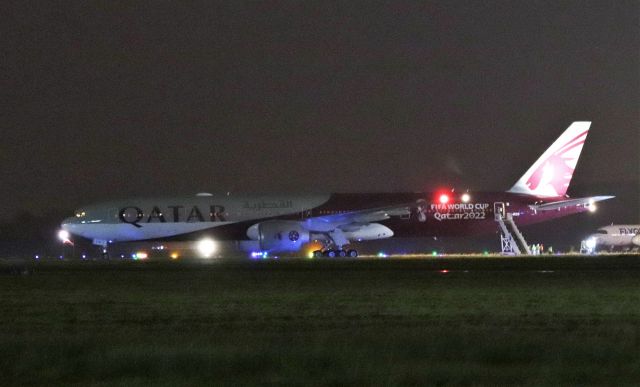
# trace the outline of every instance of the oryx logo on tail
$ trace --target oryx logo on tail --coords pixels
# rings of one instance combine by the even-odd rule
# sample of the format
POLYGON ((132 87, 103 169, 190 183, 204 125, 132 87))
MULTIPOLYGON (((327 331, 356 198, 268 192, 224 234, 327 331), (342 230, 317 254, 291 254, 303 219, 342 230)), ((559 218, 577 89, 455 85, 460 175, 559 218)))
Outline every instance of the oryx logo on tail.
POLYGON ((520 193, 542 197, 560 197, 566 194, 589 130, 591 122, 574 122, 528 170, 508 192, 520 193))

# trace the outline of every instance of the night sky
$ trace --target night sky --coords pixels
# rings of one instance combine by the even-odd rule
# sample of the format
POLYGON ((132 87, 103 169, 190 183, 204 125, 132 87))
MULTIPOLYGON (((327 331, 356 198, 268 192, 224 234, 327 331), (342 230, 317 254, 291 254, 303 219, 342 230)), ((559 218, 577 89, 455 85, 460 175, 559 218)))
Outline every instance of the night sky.
POLYGON ((640 3, 636 1, 576 1, 306 2, 226 2, 11 1, 0 4, 0 96, 0 218, 6 219, 21 211, 42 212, 51 209, 70 209, 96 201, 133 196, 210 192, 342 192, 423 191, 446 185, 461 189, 503 190, 508 189, 573 120, 591 120, 593 124, 569 194, 616 194, 618 198, 605 205, 593 224, 640 221, 640 3))

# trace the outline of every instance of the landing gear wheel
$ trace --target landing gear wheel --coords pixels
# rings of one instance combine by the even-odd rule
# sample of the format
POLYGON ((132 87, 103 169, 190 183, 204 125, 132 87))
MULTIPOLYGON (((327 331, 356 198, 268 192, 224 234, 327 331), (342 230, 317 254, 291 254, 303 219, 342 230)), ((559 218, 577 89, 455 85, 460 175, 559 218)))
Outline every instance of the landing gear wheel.
POLYGON ((317 251, 313 251, 313 257, 316 258, 322 257, 323 253, 321 250, 315 250, 317 251))
POLYGON ((358 255, 358 254, 357 250, 351 249, 347 251, 347 256, 352 258, 356 258, 358 255))
POLYGON ((345 250, 339 249, 337 253, 339 257, 343 257, 343 258, 347 256, 347 252, 345 250))
POLYGON ((326 256, 332 258, 336 257, 336 251, 331 249, 329 251, 328 249, 325 253, 326 256))

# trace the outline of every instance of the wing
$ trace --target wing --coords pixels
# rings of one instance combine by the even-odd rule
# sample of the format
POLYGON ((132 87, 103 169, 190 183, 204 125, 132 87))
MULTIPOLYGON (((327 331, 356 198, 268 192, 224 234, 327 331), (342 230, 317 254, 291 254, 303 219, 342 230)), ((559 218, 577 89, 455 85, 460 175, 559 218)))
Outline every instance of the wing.
POLYGON ((410 204, 402 204, 343 213, 309 218, 303 221, 304 227, 308 230, 312 232, 325 234, 339 245, 347 244, 349 240, 370 240, 386 238, 393 236, 393 231, 384 225, 376 223, 390 218, 394 216, 409 216, 411 213, 411 208, 416 206, 415 202, 410 204))
POLYGON ((415 203, 405 204, 354 211, 336 214, 306 218, 303 222, 308 229, 312 231, 328 231, 338 227, 343 227, 356 224, 364 224, 386 220, 394 216, 409 216, 411 212, 411 207, 416 207, 415 203))
POLYGON ((566 207, 581 206, 587 207, 599 201, 607 200, 615 197, 613 196, 594 196, 592 197, 578 198, 559 201, 542 204, 534 205, 529 206, 536 211, 546 211, 555 210, 566 207))

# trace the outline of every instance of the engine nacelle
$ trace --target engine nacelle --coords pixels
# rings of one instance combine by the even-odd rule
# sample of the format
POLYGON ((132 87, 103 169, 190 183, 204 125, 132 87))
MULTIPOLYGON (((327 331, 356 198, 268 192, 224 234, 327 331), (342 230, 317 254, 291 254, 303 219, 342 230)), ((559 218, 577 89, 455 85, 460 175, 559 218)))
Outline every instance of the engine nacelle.
POLYGON ((292 252, 300 250, 302 246, 310 241, 310 233, 299 222, 293 221, 266 221, 251 226, 247 231, 247 236, 254 240, 259 240, 260 250, 271 252, 292 252))
POLYGON ((355 240, 359 241, 368 240, 374 240, 388 238, 392 237, 394 234, 392 230, 385 226, 381 224, 375 223, 369 223, 371 224, 348 226, 343 228, 344 233, 346 238, 350 240, 355 240))
POLYGON ((632 244, 637 245, 635 246, 640 246, 640 234, 636 235, 631 239, 632 244))

